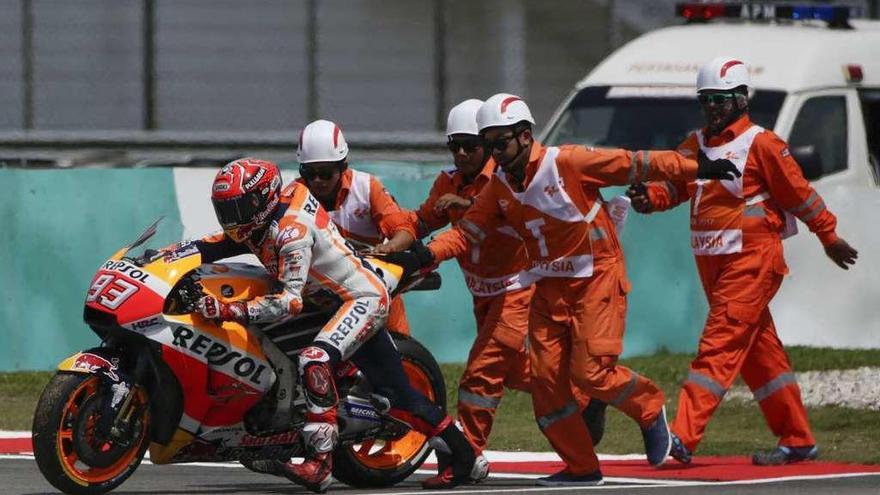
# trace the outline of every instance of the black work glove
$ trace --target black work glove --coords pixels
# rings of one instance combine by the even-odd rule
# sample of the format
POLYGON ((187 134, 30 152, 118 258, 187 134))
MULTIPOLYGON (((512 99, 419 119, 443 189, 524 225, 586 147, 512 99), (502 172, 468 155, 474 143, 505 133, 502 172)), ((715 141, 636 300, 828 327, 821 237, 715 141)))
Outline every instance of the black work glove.
POLYGON ((734 180, 742 175, 735 165, 729 159, 722 159, 710 160, 700 149, 697 160, 698 165, 697 174, 697 179, 728 180, 734 180))
POLYGON ((435 264, 434 254, 429 250, 425 244, 419 241, 415 241, 410 247, 410 251, 415 255, 421 269, 435 264))

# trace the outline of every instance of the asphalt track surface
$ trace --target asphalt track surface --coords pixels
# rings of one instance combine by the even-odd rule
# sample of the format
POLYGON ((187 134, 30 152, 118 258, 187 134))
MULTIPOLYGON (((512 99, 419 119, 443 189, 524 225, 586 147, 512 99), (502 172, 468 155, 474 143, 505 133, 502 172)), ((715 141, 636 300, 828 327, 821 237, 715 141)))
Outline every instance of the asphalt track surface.
MULTIPOLYGON (((434 491, 422 490, 419 483, 430 473, 420 471, 394 488, 361 490, 335 483, 328 493, 362 494, 375 493, 402 495, 467 494, 547 494, 592 492, 643 495, 665 495, 727 494, 736 495, 781 494, 828 495, 832 494, 873 495, 880 494, 880 476, 847 476, 829 479, 815 478, 776 482, 680 483, 660 484, 656 481, 647 482, 639 480, 608 480, 604 486, 575 488, 570 487, 554 488, 536 487, 533 480, 538 475, 493 475, 482 484, 464 486, 451 491, 434 491)), ((145 462, 125 483, 112 493, 120 495, 129 494, 181 495, 188 494, 218 494, 223 495, 312 493, 283 479, 253 473, 235 465, 185 465, 155 466, 145 462)), ((0 456, 0 493, 14 495, 31 495, 57 493, 43 478, 31 456, 0 456)))

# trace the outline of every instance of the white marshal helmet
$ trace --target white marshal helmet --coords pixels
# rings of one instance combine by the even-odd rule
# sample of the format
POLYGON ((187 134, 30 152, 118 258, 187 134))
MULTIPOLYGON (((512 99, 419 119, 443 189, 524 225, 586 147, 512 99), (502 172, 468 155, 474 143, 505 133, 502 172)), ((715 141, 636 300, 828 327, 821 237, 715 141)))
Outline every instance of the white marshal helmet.
POLYGON ((488 128, 502 126, 512 126, 525 120, 534 126, 535 122, 529 109, 525 102, 519 97, 515 95, 504 93, 500 93, 494 95, 485 101, 478 110, 476 119, 479 131, 483 131, 488 128))
POLYGON ((456 105, 450 110, 448 115, 446 132, 447 136, 451 136, 455 134, 479 135, 479 129, 477 125, 476 115, 479 109, 482 105, 484 101, 477 99, 468 99, 456 105))
POLYGON ((725 56, 721 56, 714 59, 701 67, 698 72, 697 79, 697 91, 710 90, 728 90, 743 86, 751 87, 749 72, 748 68, 744 62, 736 58, 725 56))
POLYGON ((317 120, 308 124, 301 132, 296 155, 298 162, 302 164, 320 162, 337 162, 346 158, 348 154, 348 147, 343 134, 339 126, 329 120, 317 120))

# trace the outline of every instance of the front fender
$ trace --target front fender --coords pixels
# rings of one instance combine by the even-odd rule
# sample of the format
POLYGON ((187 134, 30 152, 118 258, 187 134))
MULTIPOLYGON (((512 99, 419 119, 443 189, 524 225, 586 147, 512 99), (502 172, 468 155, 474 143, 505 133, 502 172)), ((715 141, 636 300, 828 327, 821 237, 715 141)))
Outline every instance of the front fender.
POLYGON ((119 351, 111 348, 103 347, 97 347, 78 352, 64 360, 58 366, 58 370, 64 372, 102 375, 108 378, 114 382, 118 382, 120 378, 117 372, 122 362, 122 356, 119 351))

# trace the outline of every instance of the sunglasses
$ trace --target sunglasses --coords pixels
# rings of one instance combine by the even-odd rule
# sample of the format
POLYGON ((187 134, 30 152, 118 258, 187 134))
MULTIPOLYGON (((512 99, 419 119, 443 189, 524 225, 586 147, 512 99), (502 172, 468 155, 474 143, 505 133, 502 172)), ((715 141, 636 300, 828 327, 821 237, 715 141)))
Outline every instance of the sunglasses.
POLYGON ((727 101, 735 98, 735 95, 731 93, 710 93, 708 94, 698 94, 697 98, 700 104, 706 105, 704 104, 719 105, 723 104, 727 101))
POLYGON ((486 147, 491 149, 494 151, 504 151, 507 147, 509 143, 512 139, 516 138, 518 134, 511 134, 506 136, 502 136, 494 140, 485 140, 484 143, 486 147))
POLYGON ((325 167, 317 168, 302 166, 301 165, 299 171, 302 178, 307 181, 311 181, 317 178, 326 181, 331 180, 338 171, 339 173, 339 169, 335 167, 325 167))
POLYGON ((483 145, 479 139, 458 140, 454 140, 450 139, 447 143, 447 146, 450 152, 454 154, 458 152, 459 149, 462 149, 467 154, 473 153, 483 145))

